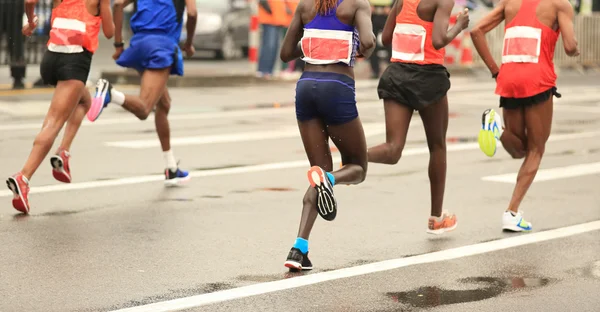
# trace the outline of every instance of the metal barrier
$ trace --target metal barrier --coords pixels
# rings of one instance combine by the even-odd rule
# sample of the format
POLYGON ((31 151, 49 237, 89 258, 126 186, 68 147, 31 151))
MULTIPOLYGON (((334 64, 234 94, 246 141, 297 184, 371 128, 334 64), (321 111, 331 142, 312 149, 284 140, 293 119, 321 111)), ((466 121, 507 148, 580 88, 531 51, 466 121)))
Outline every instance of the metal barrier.
MULTIPOLYGON (((600 15, 577 15, 574 20, 574 28, 580 51, 580 56, 576 57, 570 57, 565 54, 563 46, 562 36, 560 36, 556 46, 554 62, 556 67, 585 66, 600 66, 600 15)), ((504 30, 504 22, 495 29, 486 35, 490 49, 494 58, 498 63, 501 58, 503 44, 504 30)), ((486 66, 477 53, 473 50, 473 61, 472 66, 486 66)), ((472 48, 472 42, 465 42, 469 47, 472 48)), ((460 64, 468 66, 470 64, 460 64)))

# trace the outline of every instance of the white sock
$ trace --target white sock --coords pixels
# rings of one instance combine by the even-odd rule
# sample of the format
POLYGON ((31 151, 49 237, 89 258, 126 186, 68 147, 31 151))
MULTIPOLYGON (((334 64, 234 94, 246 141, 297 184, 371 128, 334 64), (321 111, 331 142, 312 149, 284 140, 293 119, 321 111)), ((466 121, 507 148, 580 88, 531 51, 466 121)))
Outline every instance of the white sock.
POLYGON ((113 88, 111 91, 111 103, 116 104, 121 106, 123 105, 125 101, 125 97, 124 93, 120 92, 113 88))
POLYGON ((175 171, 177 168, 177 163, 175 159, 174 154, 172 150, 167 151, 163 152, 165 160, 166 168, 170 170, 175 171))

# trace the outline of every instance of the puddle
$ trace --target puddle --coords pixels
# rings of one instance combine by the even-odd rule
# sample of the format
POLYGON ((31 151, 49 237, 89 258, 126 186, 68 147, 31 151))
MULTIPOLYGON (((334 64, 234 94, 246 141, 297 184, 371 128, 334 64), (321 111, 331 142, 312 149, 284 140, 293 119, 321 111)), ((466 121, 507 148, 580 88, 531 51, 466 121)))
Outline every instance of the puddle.
POLYGON ((434 286, 421 287, 417 289, 405 292, 391 292, 385 294, 397 302, 419 308, 429 308, 446 305, 480 301, 499 296, 501 294, 521 289, 542 287, 549 284, 551 280, 544 278, 505 278, 483 277, 472 277, 459 280, 458 282, 462 284, 481 286, 479 288, 462 290, 460 289, 445 289, 434 286))
POLYGON ((260 188, 256 190, 263 191, 273 191, 277 192, 290 191, 294 191, 297 189, 282 187, 271 187, 267 188, 260 188))
POLYGON ((588 278, 600 279, 600 260, 594 262, 589 265, 582 268, 578 268, 571 271, 570 273, 583 277, 588 278))
POLYGON ((190 198, 166 198, 158 200, 160 202, 190 202, 194 200, 190 198))
POLYGON ((236 287, 236 285, 229 283, 211 283, 201 284, 194 287, 182 289, 172 289, 165 293, 160 295, 152 296, 143 298, 138 300, 134 300, 124 303, 123 305, 113 306, 110 310, 126 308, 164 301, 180 298, 189 297, 194 295, 210 293, 218 291, 230 289, 236 287))
POLYGON ((277 281, 279 280, 291 278, 305 275, 308 272, 286 272, 281 274, 249 275, 241 275, 235 278, 235 279, 239 281, 252 282, 260 283, 277 281))

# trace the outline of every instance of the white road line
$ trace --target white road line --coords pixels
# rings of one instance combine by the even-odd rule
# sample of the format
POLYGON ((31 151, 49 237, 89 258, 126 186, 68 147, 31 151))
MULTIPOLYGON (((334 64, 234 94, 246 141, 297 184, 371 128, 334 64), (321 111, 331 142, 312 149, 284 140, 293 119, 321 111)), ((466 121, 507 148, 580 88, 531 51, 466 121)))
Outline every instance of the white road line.
MULTIPOLYGON (((569 166, 546 169, 539 170, 534 180, 536 182, 548 181, 569 178, 596 174, 600 173, 600 161, 595 163, 581 164, 569 166)), ((514 184, 516 183, 517 173, 509 173, 511 174, 506 174, 482 177, 481 179, 484 181, 498 182, 514 184)))
MULTIPOLYGON (((33 187, 29 190, 31 194, 47 193, 108 187, 115 186, 137 184, 164 180, 164 175, 148 175, 100 181, 94 181, 66 184, 61 184, 33 187)), ((194 171, 190 172, 191 177, 203 177, 260 172, 274 170, 287 169, 307 167, 309 164, 307 160, 292 161, 245 166, 235 168, 194 171)), ((558 141, 571 140, 581 138, 590 138, 600 136, 600 131, 595 132, 588 132, 554 135, 549 138, 550 141, 558 141)), ((478 143, 460 143, 447 145, 447 152, 474 150, 479 148, 478 143)), ((403 156, 425 155, 429 153, 427 146, 418 148, 408 148, 403 151, 403 156)), ((14 196, 10 190, 4 190, 0 192, 0 197, 14 196)), ((339 153, 334 153, 334 162, 339 164, 339 153)))
MULTIPOLYGON (((171 138, 171 146, 181 146, 198 145, 222 143, 245 142, 299 137, 299 131, 296 125, 292 127, 286 127, 278 129, 273 129, 266 131, 242 132, 222 134, 171 138)), ((104 145, 112 147, 135 149, 152 148, 160 146, 160 140, 156 139, 105 142, 104 145)), ((363 123, 364 130, 366 136, 370 136, 385 133, 385 123, 363 123)), ((418 121, 412 121, 411 126, 422 124, 418 121)))
POLYGON ((531 244, 539 243, 600 230, 600 220, 546 231, 511 237, 483 243, 474 244, 416 256, 394 259, 358 266, 345 268, 332 271, 311 274, 272 282, 262 283, 221 291, 176 299, 112 311, 110 312, 165 312, 178 311, 211 304, 302 287, 330 281, 387 271, 417 265, 445 261, 483 254, 531 244))
MULTIPOLYGON (((201 120, 205 120, 229 118, 262 116, 285 115, 289 114, 293 116, 295 107, 280 107, 278 108, 269 108, 249 109, 229 111, 223 111, 187 114, 183 113, 169 115, 169 121, 201 120)), ((85 118, 81 126, 100 126, 113 125, 138 124, 142 122, 132 115, 127 115, 124 117, 100 119, 95 122, 90 122, 85 118)), ((0 131, 21 130, 37 130, 41 129, 41 121, 37 123, 0 125, 0 131)), ((358 107, 359 111, 376 108, 383 108, 382 101, 363 101, 358 103, 358 107)))

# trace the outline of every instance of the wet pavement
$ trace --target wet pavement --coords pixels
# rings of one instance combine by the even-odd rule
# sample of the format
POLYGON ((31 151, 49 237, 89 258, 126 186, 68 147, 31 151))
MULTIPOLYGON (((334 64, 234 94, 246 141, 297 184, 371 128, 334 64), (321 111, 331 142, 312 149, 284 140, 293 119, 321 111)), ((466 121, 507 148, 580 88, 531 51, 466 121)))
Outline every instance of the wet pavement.
MULTIPOLYGON (((482 110, 497 105, 492 82, 455 77, 450 95, 450 123, 448 135, 448 179, 444 207, 458 215, 458 230, 436 238, 425 233, 429 213, 428 156, 423 129, 417 114, 413 119, 404 155, 397 166, 370 165, 367 180, 362 185, 335 187, 340 208, 337 219, 331 223, 318 220, 311 238, 310 253, 315 272, 288 274, 282 264, 296 235, 307 168, 302 144, 298 136, 293 107, 294 85, 277 84, 258 87, 173 89, 172 127, 173 147, 183 169, 192 170, 192 179, 185 187, 165 189, 162 183, 163 161, 151 120, 142 123, 116 106, 107 110, 96 124, 85 123, 72 147, 73 184, 60 184, 51 178, 49 161, 44 162, 32 180, 31 216, 18 215, 10 206, 10 193, 0 188, 0 311, 109 311, 132 307, 132 311, 175 311, 174 299, 201 303, 184 308, 190 311, 568 311, 596 311, 600 303, 600 226, 600 196, 598 192, 600 155, 600 102, 599 75, 562 79, 558 86, 563 97, 556 102, 553 130, 539 176, 521 208, 534 226, 534 233, 513 235, 500 230, 502 212, 509 201, 514 179, 503 175, 517 172, 520 165, 501 150, 494 158, 486 158, 477 148, 476 139, 482 110), (585 230, 563 236, 566 228, 583 224, 585 230), (135 307, 166 301, 163 310, 154 305, 145 310, 135 307), (206 293, 214 297, 192 297, 206 293)), ((20 169, 40 126, 51 93, 0 96, 0 175, 7 176, 20 169)), ((358 106, 370 146, 384 141, 383 109, 376 97, 376 81, 357 82, 358 106)))

